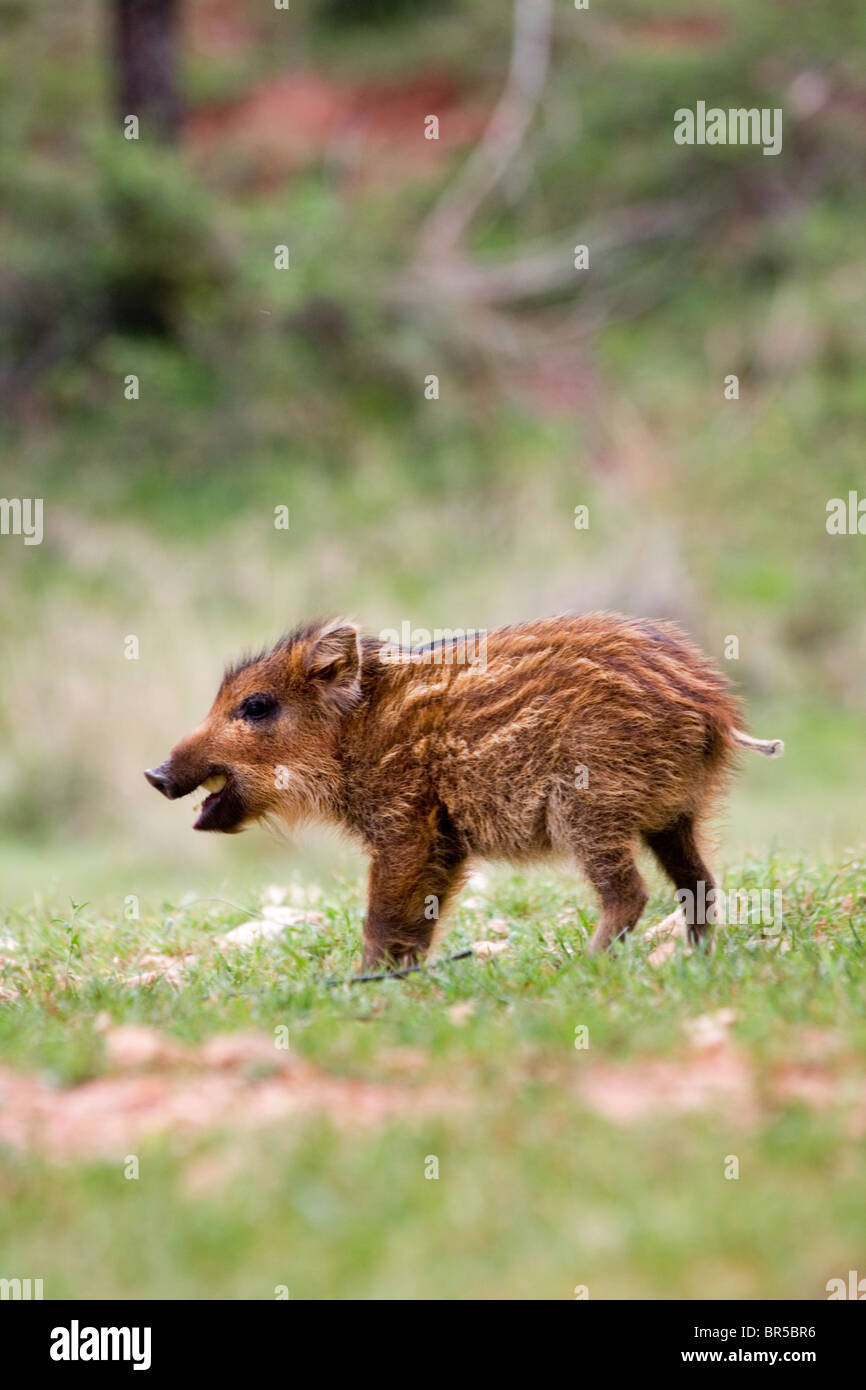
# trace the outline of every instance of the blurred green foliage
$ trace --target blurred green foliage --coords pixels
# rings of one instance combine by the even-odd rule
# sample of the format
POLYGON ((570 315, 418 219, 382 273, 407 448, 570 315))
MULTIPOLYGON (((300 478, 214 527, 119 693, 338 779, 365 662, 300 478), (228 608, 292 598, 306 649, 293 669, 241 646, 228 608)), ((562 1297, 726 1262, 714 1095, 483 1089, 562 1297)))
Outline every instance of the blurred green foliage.
MULTIPOLYGON (((395 6, 394 21, 355 26, 336 4, 279 12, 248 1, 188 0, 183 45, 187 130, 177 150, 124 140, 115 116, 101 4, 4 6, 9 41, 0 60, 0 159, 1 494, 45 497, 47 538, 37 550, 0 545, 1 635, 9 675, 0 694, 0 819, 15 838, 125 828, 153 844, 157 821, 130 779, 207 704, 223 657, 315 611, 352 611, 368 624, 488 625, 567 607, 620 607, 680 618, 720 661, 728 633, 741 637, 741 659, 729 666, 757 713, 772 700, 791 725, 845 749, 863 733, 865 544, 825 534, 825 501, 862 485, 866 282, 860 243, 866 205, 865 15, 858 5, 624 3, 614 11, 555 6, 551 73, 523 149, 471 224, 466 253, 483 272, 540 245, 570 255, 582 228, 638 224, 642 211, 676 203, 682 222, 661 239, 627 235, 567 286, 488 307, 437 296, 409 306, 395 292, 429 210, 460 168, 502 89, 511 47, 511 10, 496 0, 454 0, 448 7, 395 6), (784 152, 774 159, 753 148, 675 146, 672 112, 696 102, 783 107, 784 152), (125 632, 146 637, 136 672, 118 656, 125 632), (441 145, 422 139, 428 99, 441 114, 441 145), (273 533, 275 505, 293 510, 288 537, 273 533), (590 531, 572 527, 576 504, 590 505, 590 531), (274 270, 274 246, 290 245, 290 270, 274 270), (740 376, 740 400, 723 399, 727 374, 740 376), (141 399, 124 399, 126 374, 139 376, 141 399), (424 399, 429 373, 440 377, 440 399, 424 399)), ((820 834, 832 807, 854 804, 859 792, 851 760, 842 756, 841 783, 811 801, 803 834, 820 834)), ((806 750, 793 749, 784 802, 811 783, 806 750)))

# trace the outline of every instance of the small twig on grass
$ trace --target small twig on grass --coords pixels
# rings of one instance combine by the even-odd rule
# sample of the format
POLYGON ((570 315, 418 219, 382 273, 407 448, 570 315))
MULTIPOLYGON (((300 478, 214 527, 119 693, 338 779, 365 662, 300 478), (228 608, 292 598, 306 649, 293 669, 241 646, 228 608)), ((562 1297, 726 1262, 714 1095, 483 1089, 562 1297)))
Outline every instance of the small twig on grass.
POLYGON ((332 987, 343 984, 354 984, 404 978, 412 973, 433 969, 437 965, 467 958, 475 954, 474 949, 470 948, 454 954, 438 962, 434 962, 429 965, 425 963, 411 965, 395 971, 357 975, 343 978, 332 978, 326 981, 326 987, 332 987))

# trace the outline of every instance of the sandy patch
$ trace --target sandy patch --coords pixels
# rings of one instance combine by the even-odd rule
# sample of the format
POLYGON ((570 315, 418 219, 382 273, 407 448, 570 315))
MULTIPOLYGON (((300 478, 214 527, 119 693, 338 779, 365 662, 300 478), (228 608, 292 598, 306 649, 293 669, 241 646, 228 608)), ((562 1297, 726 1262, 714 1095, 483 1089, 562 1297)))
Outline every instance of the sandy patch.
MULTIPOLYGON (((198 1047, 185 1046, 148 1027, 127 1025, 105 1031, 108 1074, 62 1090, 35 1076, 0 1067, 0 1145, 43 1153, 58 1161, 80 1156, 123 1157, 136 1151, 136 1146, 161 1132, 186 1141, 206 1130, 227 1127, 236 1132, 320 1113, 339 1125, 379 1124, 393 1117, 455 1108, 454 1090, 387 1081, 374 1083, 332 1075, 288 1051, 282 1050, 265 1034, 241 1033, 219 1036, 198 1047)), ((397 1058, 391 1070, 401 1076, 414 1069, 406 1058, 397 1058)))

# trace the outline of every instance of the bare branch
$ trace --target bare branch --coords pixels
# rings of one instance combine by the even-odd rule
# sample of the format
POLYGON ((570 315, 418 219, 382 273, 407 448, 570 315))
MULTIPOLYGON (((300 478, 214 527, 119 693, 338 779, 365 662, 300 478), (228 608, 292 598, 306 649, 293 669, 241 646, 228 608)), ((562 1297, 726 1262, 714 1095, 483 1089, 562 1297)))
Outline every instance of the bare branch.
POLYGON ((481 140, 424 223, 419 238, 418 256, 446 258, 453 254, 478 208, 500 180, 522 144, 533 117, 546 81, 550 61, 552 0, 515 0, 513 40, 509 71, 504 90, 481 140))
POLYGON ((500 263, 481 263, 458 259, 413 265, 393 286, 389 298, 400 305, 447 301, 490 305, 537 297, 579 286, 581 277, 574 269, 572 247, 581 243, 591 247, 594 256, 603 256, 631 245, 689 233, 703 217, 712 213, 708 205, 682 199, 628 206, 591 223, 554 245, 546 243, 500 263))

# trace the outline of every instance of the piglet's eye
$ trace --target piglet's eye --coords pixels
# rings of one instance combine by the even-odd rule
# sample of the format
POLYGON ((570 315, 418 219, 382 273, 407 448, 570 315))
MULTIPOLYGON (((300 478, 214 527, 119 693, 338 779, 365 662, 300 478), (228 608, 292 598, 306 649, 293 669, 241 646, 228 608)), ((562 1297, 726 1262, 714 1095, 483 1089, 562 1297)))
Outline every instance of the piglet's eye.
POLYGON ((239 715, 245 719, 255 722, 266 718, 274 713, 278 707, 277 701, 270 694, 258 693, 245 698, 240 705, 238 711, 239 715))

